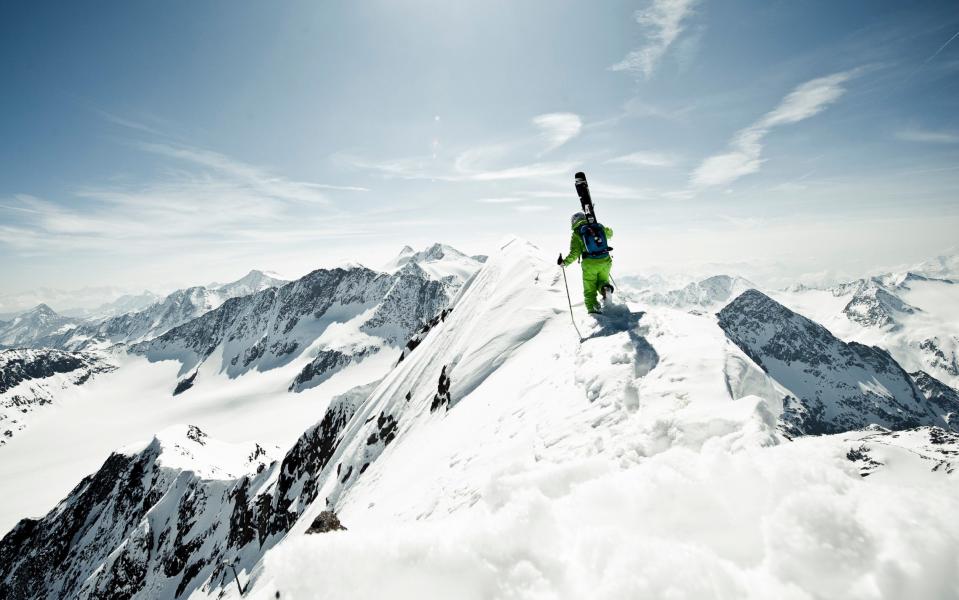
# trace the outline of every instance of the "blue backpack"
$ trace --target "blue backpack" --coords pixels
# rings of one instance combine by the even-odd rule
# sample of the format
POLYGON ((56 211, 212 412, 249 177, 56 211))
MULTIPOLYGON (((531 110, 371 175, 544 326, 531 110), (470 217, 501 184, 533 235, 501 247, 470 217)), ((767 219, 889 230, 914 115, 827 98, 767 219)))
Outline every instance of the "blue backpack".
POLYGON ((604 258, 609 256, 609 252, 613 249, 608 244, 604 226, 599 223, 585 223, 578 228, 578 232, 584 244, 585 248, 584 256, 588 258, 604 258))

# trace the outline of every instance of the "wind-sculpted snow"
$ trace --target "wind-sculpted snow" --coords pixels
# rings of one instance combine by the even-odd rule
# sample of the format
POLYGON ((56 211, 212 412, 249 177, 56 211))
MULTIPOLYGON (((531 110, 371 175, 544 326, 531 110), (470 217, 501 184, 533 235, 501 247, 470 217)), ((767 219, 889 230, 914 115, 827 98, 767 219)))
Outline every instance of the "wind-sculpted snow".
POLYGON ((364 405, 345 435, 350 442, 339 457, 337 468, 340 475, 327 494, 333 504, 382 453, 395 435, 383 435, 384 423, 401 433, 413 430, 436 414, 454 410, 529 341, 533 339, 556 313, 555 308, 542 305, 543 295, 551 296, 559 292, 556 269, 540 256, 538 249, 523 241, 514 239, 505 244, 464 287, 454 304, 454 310, 436 324, 412 354, 400 363, 364 405))
POLYGON ((784 402, 782 421, 783 430, 790 435, 839 433, 875 424, 891 429, 905 429, 922 425, 945 425, 944 413, 926 400, 901 366, 886 351, 856 343, 844 343, 819 324, 793 312, 756 290, 748 290, 718 313, 720 325, 729 338, 790 393, 784 402))
POLYGON ((0 350, 0 447, 18 432, 27 427, 32 413, 42 407, 52 405, 59 390, 85 383, 95 374, 113 371, 115 367, 94 353, 75 353, 46 349, 37 350, 20 349, 16 350, 0 350))

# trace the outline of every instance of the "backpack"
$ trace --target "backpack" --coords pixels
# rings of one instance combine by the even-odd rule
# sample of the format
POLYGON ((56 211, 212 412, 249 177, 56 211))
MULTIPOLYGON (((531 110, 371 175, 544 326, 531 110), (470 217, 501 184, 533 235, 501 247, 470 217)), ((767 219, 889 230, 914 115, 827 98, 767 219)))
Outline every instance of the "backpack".
POLYGON ((604 258, 609 256, 609 252, 613 249, 608 244, 604 226, 599 223, 585 223, 578 228, 578 232, 582 240, 585 247, 584 256, 588 258, 604 258))

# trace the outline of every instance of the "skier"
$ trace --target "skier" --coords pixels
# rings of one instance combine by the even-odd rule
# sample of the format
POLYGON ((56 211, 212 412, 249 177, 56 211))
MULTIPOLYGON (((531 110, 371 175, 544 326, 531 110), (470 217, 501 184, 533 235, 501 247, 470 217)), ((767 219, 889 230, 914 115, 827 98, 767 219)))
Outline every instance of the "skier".
POLYGON ((609 276, 612 265, 612 259, 609 253, 611 249, 607 243, 607 239, 612 237, 613 230, 597 222, 590 223, 584 212, 577 212, 570 217, 572 231, 568 256, 564 258, 561 252, 557 264, 564 268, 581 257, 581 263, 585 304, 589 314, 601 314, 600 305, 597 299, 597 292, 601 293, 604 300, 614 291, 609 276))

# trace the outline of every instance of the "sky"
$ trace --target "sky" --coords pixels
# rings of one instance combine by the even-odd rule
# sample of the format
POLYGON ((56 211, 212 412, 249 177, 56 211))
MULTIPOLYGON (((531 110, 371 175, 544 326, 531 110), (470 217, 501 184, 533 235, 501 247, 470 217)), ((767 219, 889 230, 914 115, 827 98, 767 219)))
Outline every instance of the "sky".
POLYGON ((5 2, 0 32, 0 309, 22 308, 8 298, 41 289, 168 290, 173 287, 236 279, 255 267, 293 277, 348 261, 380 267, 407 244, 419 248, 440 240, 470 253, 491 253, 506 235, 521 235, 552 253, 567 248, 570 215, 578 209, 572 174, 587 172, 600 220, 614 229, 615 272, 736 272, 768 285, 839 280, 956 251, 959 216, 959 15, 955 2, 670 0, 589 2, 543 0, 464 2, 373 0, 358 2, 171 1, 5 2))

